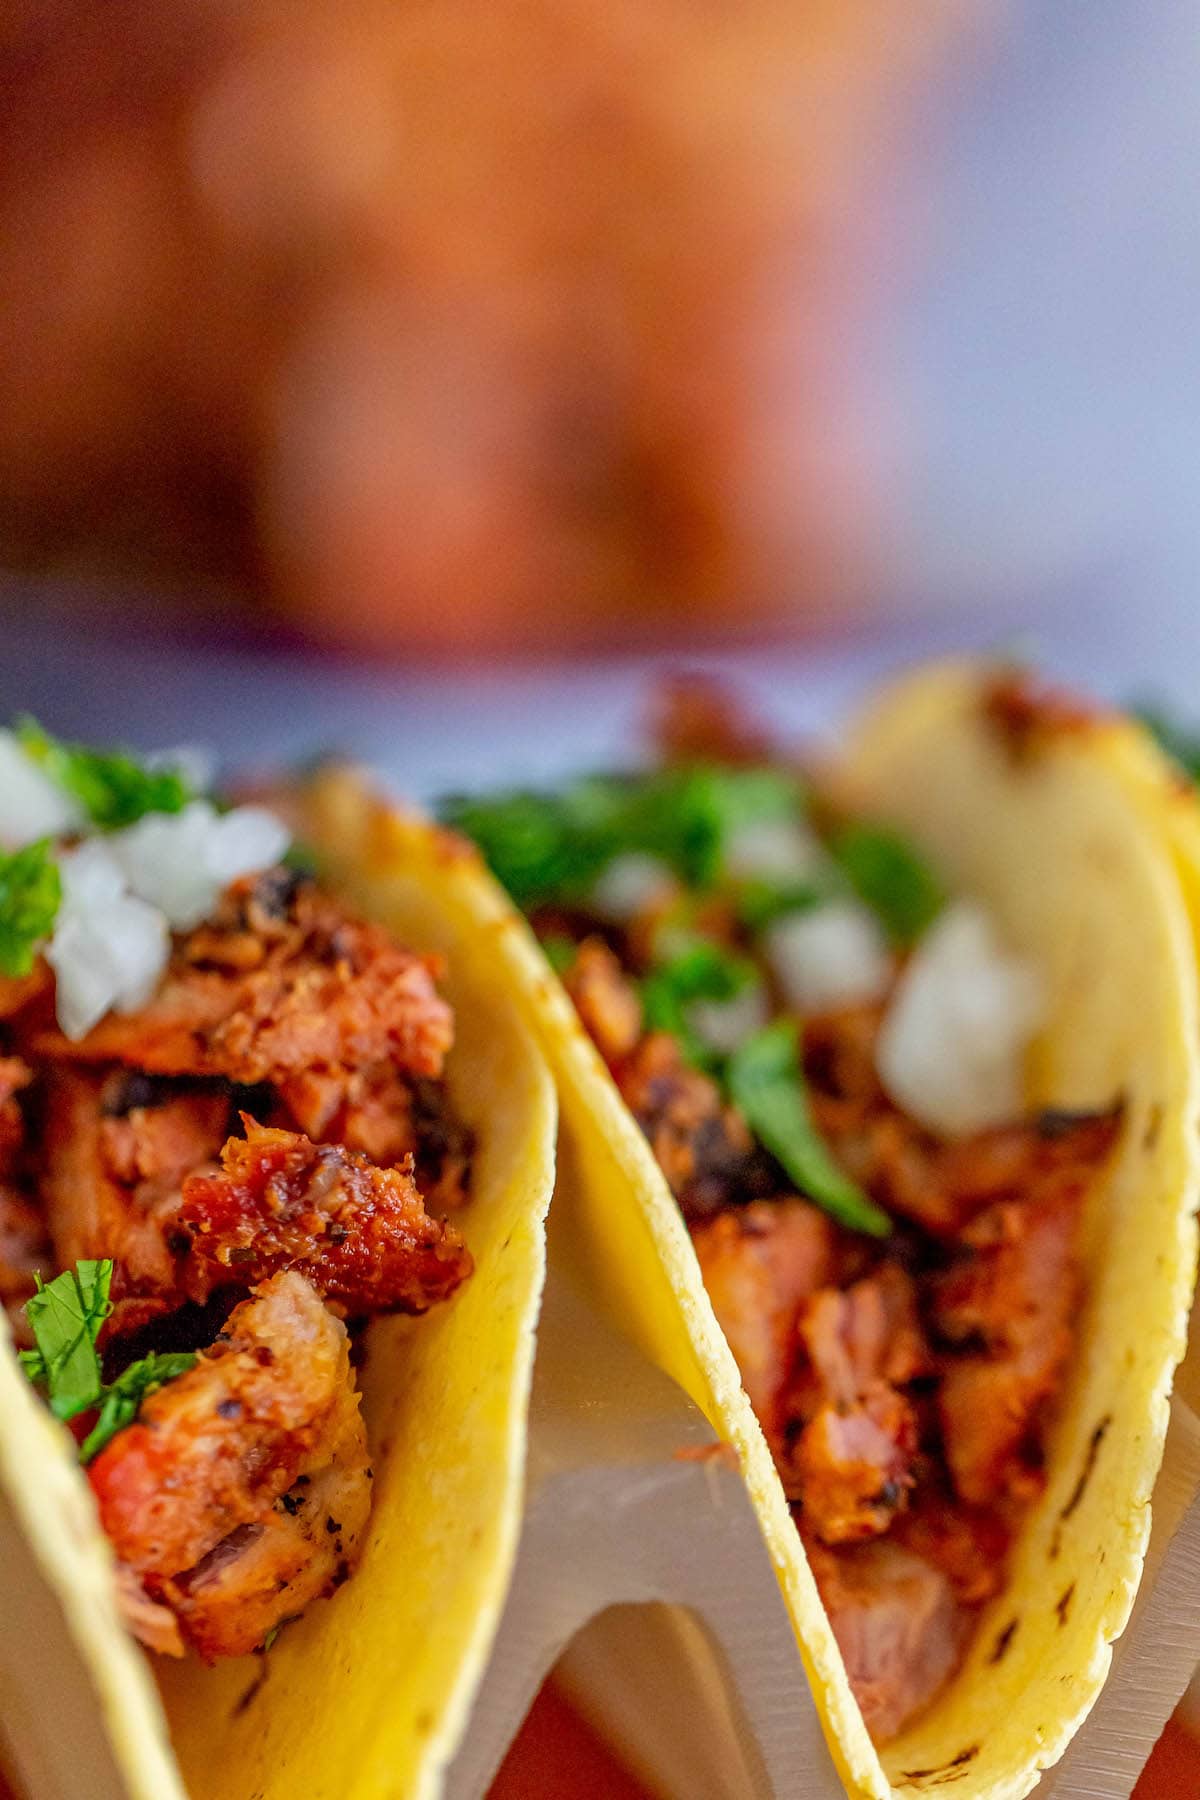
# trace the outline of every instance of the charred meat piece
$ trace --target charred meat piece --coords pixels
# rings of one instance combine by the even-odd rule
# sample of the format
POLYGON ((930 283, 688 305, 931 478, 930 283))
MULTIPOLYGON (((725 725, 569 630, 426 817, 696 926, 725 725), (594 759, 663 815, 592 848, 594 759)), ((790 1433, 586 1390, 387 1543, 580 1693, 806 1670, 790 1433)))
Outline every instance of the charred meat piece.
POLYGON ((758 1202, 696 1225, 692 1233, 704 1283, 738 1366, 747 1395, 772 1448, 779 1452, 785 1419, 785 1403, 798 1347, 798 1321, 808 1299, 833 1277, 836 1232, 828 1217, 806 1201, 789 1198, 771 1202, 758 1202))
POLYGON ((25 1145, 25 1121, 17 1095, 33 1080, 33 1072, 21 1058, 0 1056, 0 1177, 11 1176, 14 1172, 25 1145))
POLYGON ((286 870, 236 883, 224 897, 216 919, 178 940, 166 976, 150 1004, 131 1016, 109 1015, 77 1044, 56 1033, 41 1033, 35 1042, 40 1055, 79 1061, 121 1061, 152 1073, 224 1077, 239 1083, 273 1082, 287 1096, 287 1085, 318 1069, 338 1076, 385 1063, 418 1076, 439 1076, 453 1036, 451 1010, 435 990, 435 964, 395 945, 380 926, 351 918, 335 900, 306 882, 295 884, 286 870))
POLYGON ((581 944, 564 977, 564 983, 585 1028, 609 1066, 618 1064, 634 1051, 642 1032, 642 1005, 636 986, 623 969, 617 955, 600 937, 591 936, 581 944))
POLYGON ((229 1093, 209 1084, 146 1083, 129 1097, 126 1078, 62 1064, 47 1069, 43 1079, 44 1111, 40 1188, 58 1266, 67 1267, 84 1258, 107 1257, 114 1261, 113 1310, 105 1329, 108 1338, 134 1330, 187 1299, 180 1256, 189 1244, 176 1225, 184 1177, 215 1162, 228 1133, 229 1093), (151 1104, 126 1106, 127 1097, 149 1100, 151 1104))
POLYGON ((347 1333, 300 1275, 280 1273, 234 1310, 222 1335, 193 1368, 148 1398, 137 1421, 116 1435, 88 1470, 104 1529, 136 1587, 127 1580, 128 1622, 160 1649, 172 1650, 162 1618, 145 1612, 143 1602, 165 1604, 175 1616, 182 1638, 208 1656, 244 1653, 261 1641, 267 1630, 334 1581, 330 1544, 322 1544, 300 1498, 294 1507, 278 1505, 288 1494, 326 1470, 332 1479, 320 1493, 341 1539, 337 1562, 349 1566, 370 1505, 365 1441, 350 1369, 347 1333))
POLYGON ((956 1603, 951 1582, 943 1572, 888 1539, 833 1550, 805 1538, 809 1559, 846 1668, 848 1679, 874 1743, 884 1745, 933 1700, 957 1666, 972 1617, 956 1603))
POLYGON ((351 1315, 395 1311, 418 1313, 449 1296, 472 1269, 471 1257, 455 1227, 429 1217, 408 1167, 382 1169, 338 1145, 318 1146, 300 1134, 261 1127, 246 1118, 247 1138, 228 1140, 219 1172, 192 1175, 184 1184, 179 1224, 192 1240, 186 1258, 188 1294, 198 1301, 223 1284, 252 1285, 281 1269, 300 1269, 325 1297, 351 1315))
POLYGON ((159 1589, 184 1640, 206 1659, 246 1654, 261 1644, 275 1625, 302 1612, 312 1600, 336 1590, 351 1572, 370 1513, 372 1474, 357 1390, 348 1385, 340 1390, 335 1408, 295 1483, 261 1518, 241 1526, 213 1548, 194 1568, 162 1581, 159 1589))
POLYGON ((49 1276, 54 1264, 42 1214, 19 1189, 0 1181, 0 1304, 10 1310, 13 1329, 22 1345, 27 1342, 27 1331, 19 1309, 36 1289, 35 1275, 49 1276))
POLYGON ((627 1105, 651 1144, 656 1159, 689 1222, 708 1217, 725 1207, 777 1192, 781 1178, 768 1157, 758 1148, 740 1113, 726 1104, 714 1080, 687 1064, 676 1040, 668 1034, 655 1032, 642 1039, 631 1058, 617 1071, 617 1081, 627 1105))
POLYGON ((23 976, 0 976, 0 1021, 13 1019, 36 1001, 47 999, 52 991, 53 983, 51 972, 45 961, 39 958, 30 974, 23 976))
MULTIPOLYGON (((440 1216, 460 1208, 467 1203, 475 1140, 470 1129, 452 1110, 444 1084, 430 1080, 416 1080, 411 1085, 413 1123, 416 1137, 415 1164, 416 1178, 428 1210, 440 1216)), ((351 1148, 362 1148, 353 1141, 356 1128, 351 1120, 346 1141, 351 1148)))
POLYGON ((925 1480, 914 1494, 909 1507, 894 1521, 893 1539, 946 1574, 960 1603, 973 1607, 992 1597, 1003 1584, 1011 1531, 1005 1520, 994 1510, 967 1506, 953 1498, 937 1480, 925 1480))
POLYGON ((965 1501, 981 1504, 1005 1498, 1029 1498, 1041 1486, 1039 1432, 1042 1412, 1057 1390, 1072 1343, 1072 1321, 1082 1288, 1075 1245, 1083 1197, 1082 1183, 1029 1202, 1001 1202, 979 1215, 963 1235, 964 1247, 954 1264, 932 1282, 931 1323, 942 1339, 963 1352, 947 1354, 938 1398, 945 1457, 956 1492, 965 1501))
POLYGON ((914 1464, 919 1438, 916 1413, 901 1387, 932 1366, 918 1323, 913 1285, 900 1269, 885 1264, 878 1273, 843 1290, 825 1288, 808 1303, 799 1326, 809 1358, 816 1403, 791 1453, 784 1475, 790 1496, 802 1503, 806 1525, 827 1543, 841 1543, 878 1535, 887 1530, 915 1482, 914 1464))

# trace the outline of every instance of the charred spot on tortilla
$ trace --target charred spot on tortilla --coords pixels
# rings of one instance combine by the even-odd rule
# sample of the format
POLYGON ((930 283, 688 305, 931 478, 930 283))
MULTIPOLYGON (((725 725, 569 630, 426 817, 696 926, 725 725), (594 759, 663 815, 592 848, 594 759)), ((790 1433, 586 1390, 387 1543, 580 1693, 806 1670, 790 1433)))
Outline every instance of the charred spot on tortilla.
POLYGON ((1067 1137, 1080 1128, 1092 1124, 1120 1121, 1124 1114, 1125 1102, 1119 1098, 1110 1107, 1086 1109, 1043 1108, 1035 1116, 1034 1123, 1039 1136, 1051 1142, 1067 1137))
POLYGON ((1074 1594, 1076 1585, 1073 1580, 1060 1596, 1055 1605, 1055 1610, 1060 1628, 1065 1626, 1074 1594))
POLYGON ((1154 1149, 1158 1142, 1164 1118, 1164 1109, 1160 1102, 1150 1108, 1142 1138, 1142 1149, 1148 1153, 1154 1149))
POLYGON ((900 1778, 904 1781, 937 1785, 961 1778, 968 1766, 980 1754, 980 1745, 973 1744, 941 1764, 925 1769, 903 1771, 900 1778))
POLYGON ((1081 1503, 1095 1466, 1105 1436, 1112 1423, 1112 1415, 1105 1415, 1098 1423, 1091 1434, 1082 1469, 1071 1495, 1059 1513, 1059 1519, 1064 1522, 1069 1519, 1081 1503))
POLYGON ((1015 1617, 1005 1625, 997 1636, 988 1659, 990 1665, 997 1665, 1004 1659, 1018 1629, 1020 1621, 1015 1617))

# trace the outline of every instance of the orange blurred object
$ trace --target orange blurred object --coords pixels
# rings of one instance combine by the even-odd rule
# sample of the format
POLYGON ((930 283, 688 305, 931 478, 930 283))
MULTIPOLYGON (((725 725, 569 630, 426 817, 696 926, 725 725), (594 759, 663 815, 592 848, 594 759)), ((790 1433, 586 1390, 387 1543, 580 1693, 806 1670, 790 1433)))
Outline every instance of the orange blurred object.
POLYGON ((302 0, 258 5, 14 0, 0 23, 0 554, 35 566, 123 569, 268 588, 279 606, 319 638, 390 649, 524 647, 742 626, 789 610, 834 608, 858 583, 870 437, 848 402, 855 327, 884 268, 898 122, 975 7, 970 0, 938 0, 917 10, 896 0, 768 0, 717 10, 698 0, 431 0, 302 0))
MULTIPOLYGON (((489 1794, 488 1800, 550 1800, 550 1796, 573 1795, 582 1800, 655 1800, 621 1766, 611 1752, 550 1682, 542 1689, 489 1794)), ((1167 1727, 1137 1785, 1132 1800, 1186 1800, 1200 1795, 1200 1742, 1173 1720, 1167 1727)))

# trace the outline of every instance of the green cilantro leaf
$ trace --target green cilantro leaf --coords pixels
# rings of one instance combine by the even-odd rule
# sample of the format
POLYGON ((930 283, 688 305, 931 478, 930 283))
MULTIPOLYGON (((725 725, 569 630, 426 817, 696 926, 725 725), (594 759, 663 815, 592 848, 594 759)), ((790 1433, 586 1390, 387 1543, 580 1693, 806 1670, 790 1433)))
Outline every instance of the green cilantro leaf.
POLYGON ((124 752, 100 752, 56 739, 29 716, 19 720, 16 733, 25 752, 44 769, 53 781, 80 803, 92 823, 104 831, 129 826, 150 812, 178 814, 194 796, 190 784, 178 769, 151 769, 124 752))
POLYGON ((829 888, 814 881, 782 881, 756 876, 746 878, 738 882, 735 889, 737 915, 740 923, 752 933, 760 932, 780 917, 790 913, 812 910, 831 898, 829 888))
POLYGON ((905 837, 887 827, 859 822, 844 828, 831 843, 832 852, 857 895, 875 912, 894 943, 904 947, 919 939, 943 907, 946 894, 932 869, 905 837))
POLYGON ((646 1029, 669 1032, 679 1043, 687 1059, 699 1068, 717 1067, 720 1060, 703 1042, 692 1023, 691 1010, 698 1002, 727 1003, 760 978, 752 962, 729 952, 709 940, 697 938, 648 974, 641 985, 646 1029))
POLYGON ((52 855, 49 840, 42 840, 10 853, 0 852, 0 972, 13 978, 30 974, 38 946, 51 933, 61 900, 61 880, 59 868, 52 855))
POLYGON ((34 1336, 36 1350, 22 1352, 21 1361, 30 1378, 46 1388, 50 1409, 60 1420, 68 1420, 98 1404, 104 1387, 96 1341, 108 1310, 113 1264, 110 1260, 84 1261, 44 1286, 38 1277, 38 1291, 26 1302, 24 1310, 34 1336))
POLYGON ((805 1195, 848 1229, 882 1237, 891 1233, 890 1219, 835 1162, 812 1122, 799 1058, 796 1025, 789 1019, 775 1021, 743 1042, 728 1061, 726 1076, 730 1095, 755 1134, 805 1195))
POLYGON ((792 816, 803 807, 799 780, 783 771, 698 766, 665 769, 636 777, 594 776, 577 781, 558 794, 522 791, 485 798, 450 797, 441 804, 442 819, 476 841, 493 871, 519 906, 527 909, 551 901, 583 900, 606 866, 621 852, 643 852, 662 858, 690 887, 707 888, 719 877, 728 838, 738 826, 764 818, 792 816))
POLYGON ((80 1461, 86 1465, 104 1448, 116 1433, 132 1423, 143 1401, 160 1387, 191 1369, 198 1359, 194 1353, 152 1353, 127 1367, 104 1391, 97 1422, 80 1447, 80 1461))
POLYGON ((153 1353, 129 1366, 113 1383, 105 1385, 96 1341, 110 1309, 110 1290, 114 1264, 110 1260, 82 1261, 44 1286, 38 1277, 38 1290, 24 1306, 37 1348, 20 1352, 20 1361, 30 1380, 45 1389, 50 1409, 61 1421, 99 1407, 98 1420, 80 1448, 80 1460, 87 1464, 119 1430, 131 1423, 146 1396, 196 1364, 194 1353, 153 1353))

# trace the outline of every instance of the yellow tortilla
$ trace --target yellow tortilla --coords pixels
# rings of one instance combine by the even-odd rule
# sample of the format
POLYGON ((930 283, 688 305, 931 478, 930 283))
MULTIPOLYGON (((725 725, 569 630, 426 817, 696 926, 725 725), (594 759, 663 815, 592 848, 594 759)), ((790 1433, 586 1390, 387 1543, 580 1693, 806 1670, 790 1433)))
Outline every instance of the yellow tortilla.
POLYGON ((1030 1103, 1085 1108, 1124 1098, 1124 1129, 1113 1163, 1090 1208, 1084 1235, 1088 1290, 1068 1385, 1049 1444, 1047 1491, 1025 1519, 1006 1588, 984 1614, 962 1671, 926 1715, 880 1755, 869 1741, 768 1452, 710 1308, 681 1215, 647 1147, 530 933, 519 944, 523 1003, 547 1050, 560 1088, 561 1153, 577 1173, 571 1225, 576 1256, 625 1328, 684 1386, 739 1455, 791 1610, 813 1693, 849 1794, 877 1799, 949 1791, 959 1800, 1019 1800, 1061 1754, 1096 1698, 1132 1604, 1149 1538, 1151 1496, 1162 1453, 1172 1377, 1183 1348, 1196 1264, 1194 1209, 1200 1189, 1200 1053, 1195 944, 1171 840, 1147 784, 1166 781, 1165 765, 1125 722, 1038 734, 1018 760, 984 719, 980 702, 986 672, 964 665, 927 670, 889 690, 849 739, 837 776, 859 813, 900 826, 926 851, 954 891, 982 899, 1008 942, 1035 961, 1049 998, 1049 1023, 1030 1058, 1030 1103))
MULTIPOLYGON (((374 1506, 364 1555, 351 1581, 285 1629, 268 1653, 215 1666, 146 1658, 120 1626, 111 1594, 111 1560, 69 1438, 38 1401, 11 1354, 0 1354, 0 1480, 88 1671, 128 1793, 140 1800, 365 1800, 375 1796, 434 1797, 461 1735, 502 1607, 519 1536, 528 1396, 545 1257, 544 1221, 553 1182, 556 1106, 545 1063, 513 1006, 502 946, 511 932, 507 908, 476 870, 429 825, 382 809, 352 776, 322 777, 306 798, 299 834, 317 849, 329 884, 413 947, 446 953, 444 989, 457 1011, 457 1043, 446 1072, 454 1105, 477 1135, 472 1198, 460 1221, 477 1263, 473 1276, 448 1304, 420 1320, 382 1320, 370 1327, 362 1387, 375 1476, 374 1506)), ((20 1636, 25 1606, 10 1593, 0 1631, 20 1636)), ((42 1731, 54 1731, 55 1704, 47 1704, 42 1731)))

